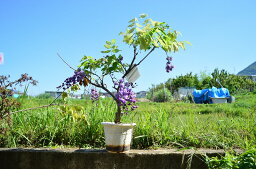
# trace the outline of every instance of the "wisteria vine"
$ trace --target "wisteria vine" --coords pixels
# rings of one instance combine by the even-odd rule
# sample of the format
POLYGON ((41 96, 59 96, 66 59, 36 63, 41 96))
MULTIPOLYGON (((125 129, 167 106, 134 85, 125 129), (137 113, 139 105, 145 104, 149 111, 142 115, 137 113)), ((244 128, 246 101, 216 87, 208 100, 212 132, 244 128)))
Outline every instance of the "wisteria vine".
POLYGON ((99 100, 99 92, 95 89, 91 89, 91 99, 93 102, 99 100))
POLYGON ((84 79, 85 75, 84 71, 82 70, 76 70, 75 72, 74 70, 74 75, 66 79, 62 84, 63 85, 58 86, 57 89, 61 89, 61 87, 64 91, 74 85, 78 83, 82 80, 84 79))
POLYGON ((174 67, 171 63, 172 59, 173 58, 169 56, 165 59, 167 60, 166 67, 166 71, 168 74, 171 70, 172 72, 172 70, 174 67))

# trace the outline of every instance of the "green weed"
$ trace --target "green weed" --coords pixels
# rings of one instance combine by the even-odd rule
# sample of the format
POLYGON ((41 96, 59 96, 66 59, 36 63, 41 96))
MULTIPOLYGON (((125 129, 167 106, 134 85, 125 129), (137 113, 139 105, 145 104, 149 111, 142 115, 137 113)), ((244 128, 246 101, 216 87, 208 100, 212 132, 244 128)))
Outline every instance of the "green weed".
MULTIPOLYGON (((186 147, 223 149, 238 148, 246 149, 256 144, 256 115, 255 111, 256 99, 255 95, 251 94, 237 97, 236 103, 228 104, 208 104, 173 103, 169 102, 165 103, 138 103, 139 107, 138 109, 123 117, 123 122, 135 122, 137 125, 134 131, 133 148, 137 149, 167 147, 185 148, 186 147)), ((12 115, 12 123, 11 127, 1 122, 1 127, 6 127, 8 132, 0 134, 0 147, 18 147, 22 146, 29 147, 54 147, 58 146, 79 147, 88 147, 99 148, 104 147, 104 138, 103 129, 101 122, 114 120, 114 115, 117 109, 114 102, 110 99, 102 99, 98 102, 93 103, 89 100, 74 100, 69 100, 69 104, 63 109, 57 106, 21 112, 12 115)), ((34 107, 51 103, 54 99, 47 99, 29 98, 20 100, 22 104, 22 108, 34 107)))

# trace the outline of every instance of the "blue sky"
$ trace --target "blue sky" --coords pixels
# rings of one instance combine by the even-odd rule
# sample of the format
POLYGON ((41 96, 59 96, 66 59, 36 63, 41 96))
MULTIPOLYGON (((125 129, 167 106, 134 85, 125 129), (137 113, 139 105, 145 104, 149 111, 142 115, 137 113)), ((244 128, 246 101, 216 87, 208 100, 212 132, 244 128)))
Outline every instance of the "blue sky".
POLYGON ((169 78, 173 78, 179 75, 189 73, 211 72, 215 68, 224 69, 231 73, 237 73, 252 63, 256 61, 256 32, 255 34, 256 26, 256 0, 216 0, 212 1, 200 0, 182 0, 178 1, 168 0, 139 0, 119 1, 115 0, 109 1, 94 1, 76 0, 72 1, 64 0, 39 0, 35 1, 29 0, 0 0, 0 53, 4 53, 4 64, 0 64, 0 75, 11 75, 12 79, 19 77, 21 73, 27 73, 39 82, 38 87, 29 87, 29 93, 34 95, 48 91, 55 91, 57 86, 61 84, 63 80, 73 74, 73 71, 66 66, 57 56, 57 51, 73 67, 77 66, 82 56, 87 55, 97 57, 101 56, 101 51, 106 40, 116 39, 126 59, 131 59, 132 53, 132 48, 122 44, 121 38, 118 34, 126 29, 127 23, 130 19, 137 17, 142 13, 147 13, 153 20, 164 21, 168 23, 172 28, 181 32, 182 36, 179 40, 186 40, 191 42, 193 46, 187 46, 187 50, 172 54, 173 58, 174 70, 170 73, 165 72, 166 54, 160 51, 155 51, 139 68, 141 76, 137 82, 138 86, 135 91, 146 90, 153 84, 157 84, 165 81, 169 78))

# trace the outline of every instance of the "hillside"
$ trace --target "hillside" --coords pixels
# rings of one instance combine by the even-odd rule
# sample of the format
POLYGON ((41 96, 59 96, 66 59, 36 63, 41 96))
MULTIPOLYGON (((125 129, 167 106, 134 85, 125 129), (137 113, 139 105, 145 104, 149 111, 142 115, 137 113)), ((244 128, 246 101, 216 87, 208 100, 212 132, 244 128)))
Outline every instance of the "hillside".
POLYGON ((237 73, 239 74, 236 75, 256 75, 256 62, 253 63, 241 71, 237 73))

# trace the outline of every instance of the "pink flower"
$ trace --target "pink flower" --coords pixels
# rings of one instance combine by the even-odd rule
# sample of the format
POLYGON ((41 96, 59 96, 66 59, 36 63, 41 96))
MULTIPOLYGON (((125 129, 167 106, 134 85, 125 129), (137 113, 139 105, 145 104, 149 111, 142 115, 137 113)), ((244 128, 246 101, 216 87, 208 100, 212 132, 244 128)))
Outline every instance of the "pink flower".
POLYGON ((4 57, 3 53, 0 53, 0 64, 3 64, 4 62, 4 57))

